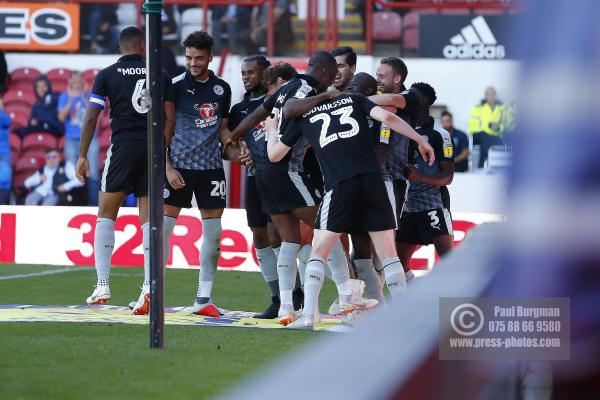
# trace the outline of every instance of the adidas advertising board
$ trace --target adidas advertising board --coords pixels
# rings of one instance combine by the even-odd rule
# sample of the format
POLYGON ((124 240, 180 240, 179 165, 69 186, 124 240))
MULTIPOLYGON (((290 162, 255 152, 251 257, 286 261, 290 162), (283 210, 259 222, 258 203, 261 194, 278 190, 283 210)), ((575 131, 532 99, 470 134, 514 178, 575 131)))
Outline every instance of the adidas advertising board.
POLYGON ((435 15, 420 15, 420 38, 419 57, 430 58, 489 60, 500 60, 513 57, 506 32, 503 28, 509 25, 514 16, 481 16, 471 15, 457 16, 435 15))

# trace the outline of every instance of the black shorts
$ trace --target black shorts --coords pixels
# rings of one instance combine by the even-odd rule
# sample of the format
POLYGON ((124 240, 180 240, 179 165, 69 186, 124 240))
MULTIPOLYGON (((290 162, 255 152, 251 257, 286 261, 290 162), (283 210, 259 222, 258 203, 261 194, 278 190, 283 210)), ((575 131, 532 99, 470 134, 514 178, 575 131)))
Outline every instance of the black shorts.
POLYGON ((128 194, 133 193, 137 197, 143 197, 148 195, 148 173, 147 142, 140 140, 125 140, 112 144, 107 151, 107 155, 101 179, 100 191, 108 193, 123 192, 128 194))
POLYGON ((351 178, 337 184, 333 189, 326 192, 317 215, 315 229, 327 230, 338 233, 345 232, 349 233, 382 231, 396 228, 396 223, 393 211, 384 182, 380 174, 366 174, 351 178))
POLYGON ((266 226, 268 221, 268 215, 264 213, 259 193, 256 184, 256 180, 255 176, 247 176, 245 186, 245 205, 247 216, 248 226, 254 228, 266 226))
POLYGON ((270 215, 287 213, 299 208, 317 205, 320 201, 320 195, 314 186, 313 182, 303 173, 289 172, 286 165, 285 168, 270 167, 264 168, 256 168, 255 176, 257 189, 260 194, 263 210, 270 215))
POLYGON ((396 236, 396 241, 400 243, 408 243, 413 244, 428 245, 433 243, 433 239, 439 236, 453 234, 452 222, 452 218, 449 210, 445 208, 440 208, 431 210, 419 212, 404 212, 401 218, 399 229, 396 236))
POLYGON ((396 211, 397 223, 400 227, 400 221, 408 187, 407 181, 403 179, 393 179, 393 186, 396 204, 395 209, 396 207, 396 211))
POLYGON ((305 173, 312 182, 314 187, 319 193, 322 196, 324 192, 324 181, 322 172, 320 166, 313 149, 309 147, 306 152, 305 157, 303 163, 303 168, 305 173))
POLYGON ((181 208, 192 208, 192 196, 195 195, 199 209, 220 209, 226 207, 226 194, 227 194, 224 170, 220 168, 218 169, 198 171, 194 170, 177 169, 181 174, 186 184, 183 188, 176 190, 171 187, 168 182, 165 182, 164 197, 165 204, 181 208))

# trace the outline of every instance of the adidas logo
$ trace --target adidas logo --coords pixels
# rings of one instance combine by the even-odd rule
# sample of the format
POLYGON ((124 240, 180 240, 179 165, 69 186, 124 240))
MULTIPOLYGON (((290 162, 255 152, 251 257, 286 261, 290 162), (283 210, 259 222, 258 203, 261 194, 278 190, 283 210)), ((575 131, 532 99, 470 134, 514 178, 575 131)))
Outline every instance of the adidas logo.
POLYGON ((478 16, 472 20, 470 24, 461 29, 460 33, 450 38, 450 44, 443 47, 443 54, 445 58, 454 59, 501 59, 505 58, 505 47, 502 45, 498 45, 495 37, 488 25, 483 16, 478 16))

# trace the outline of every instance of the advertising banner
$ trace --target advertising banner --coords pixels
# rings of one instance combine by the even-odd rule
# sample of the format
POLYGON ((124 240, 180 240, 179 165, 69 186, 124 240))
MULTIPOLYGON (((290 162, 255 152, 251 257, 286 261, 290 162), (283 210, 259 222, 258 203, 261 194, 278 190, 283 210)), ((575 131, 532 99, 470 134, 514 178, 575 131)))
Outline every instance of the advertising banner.
MULTIPOLYGON (((90 266, 94 265, 93 248, 97 209, 92 207, 0 206, 0 263, 7 263, 53 265, 67 265, 90 266)), ((219 263, 219 268, 243 271, 259 271, 250 230, 247 225, 246 212, 242 209, 226 209, 222 219, 221 256, 219 263)), ((199 211, 183 209, 179 217, 170 241, 170 255, 168 265, 173 268, 199 268, 202 227, 199 211)), ((139 267, 143 266, 142 233, 136 208, 122 208, 115 224, 115 246, 111 265, 139 267)), ((457 213, 454 217, 454 228, 455 244, 459 244, 473 227, 480 223, 500 220, 500 216, 489 214, 465 214, 457 213)), ((412 263, 413 269, 429 270, 435 261, 435 253, 432 246, 420 248, 416 253, 412 263)))
POLYGON ((514 23, 515 16, 497 15, 492 16, 460 15, 421 15, 419 29, 419 57, 426 58, 439 58, 465 60, 469 59, 476 60, 498 60, 515 58, 514 50, 511 46, 509 38, 510 31, 504 28, 514 23))
POLYGON ((0 49, 6 50, 45 51, 78 51, 80 44, 80 4, 57 4, 5 2, 0 4, 0 49))

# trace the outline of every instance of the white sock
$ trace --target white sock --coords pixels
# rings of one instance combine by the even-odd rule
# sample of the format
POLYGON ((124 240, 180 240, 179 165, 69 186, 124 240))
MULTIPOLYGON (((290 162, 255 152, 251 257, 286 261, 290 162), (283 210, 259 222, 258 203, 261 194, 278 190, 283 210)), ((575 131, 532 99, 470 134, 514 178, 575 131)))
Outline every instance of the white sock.
POLYGON ((343 300, 349 300, 346 296, 350 296, 352 292, 352 287, 350 282, 350 278, 347 259, 345 255, 341 241, 338 239, 333 246, 329 256, 328 264, 331 271, 333 281, 335 282, 340 298, 344 297, 343 300))
POLYGON ((102 286, 108 286, 109 284, 110 269, 111 265, 111 257, 113 252, 115 239, 114 222, 113 220, 106 218, 98 218, 96 224, 94 242, 94 250, 95 264, 97 275, 97 285, 102 286))
POLYGON ((304 306, 303 315, 313 315, 318 312, 319 294, 323 284, 324 278, 324 269, 325 263, 322 258, 312 257, 307 264, 304 292, 304 306))
POLYGON ((292 297, 292 292, 296 284, 297 266, 297 255, 300 248, 300 244, 289 242, 282 242, 277 263, 277 268, 280 290, 280 299, 282 305, 288 305, 293 304, 292 297))
POLYGON ((143 240, 144 266, 144 281, 143 286, 149 286, 150 278, 150 233, 149 231, 150 227, 149 223, 145 223, 141 226, 142 230, 143 240))
POLYGON ((198 286, 197 292, 196 301, 199 304, 204 304, 209 302, 210 300, 213 283, 213 281, 204 281, 200 280, 198 286))
POLYGON ((273 252, 275 253, 276 257, 279 257, 280 249, 281 249, 281 245, 277 247, 273 247, 273 252))
POLYGON ((358 277, 364 281, 366 286, 365 290, 367 297, 378 300, 378 301, 383 304, 384 298, 379 277, 379 275, 375 269, 373 263, 371 259, 355 259, 354 263, 357 269, 358 277))
POLYGON ((407 284, 411 280, 416 277, 415 276, 412 270, 409 270, 405 272, 405 276, 407 284))
POLYGON ((310 244, 306 244, 299 250, 297 258, 298 258, 298 266, 299 274, 302 285, 304 285, 305 273, 307 264, 310 258, 310 255, 312 251, 312 247, 310 244))
POLYGON ((385 284, 385 279, 382 272, 383 268, 381 261, 374 252, 372 258, 374 267, 377 273, 378 278, 380 282, 380 288, 382 291, 385 284))
POLYGON ((382 261, 383 271, 387 286, 392 298, 400 294, 406 290, 406 280, 403 268, 401 263, 398 257, 392 257, 382 261))
POLYGON ((164 239, 163 243, 164 255, 164 265, 166 269, 170 253, 170 241, 169 241, 173 231, 176 224, 177 219, 173 217, 169 216, 163 216, 163 229, 164 239))

